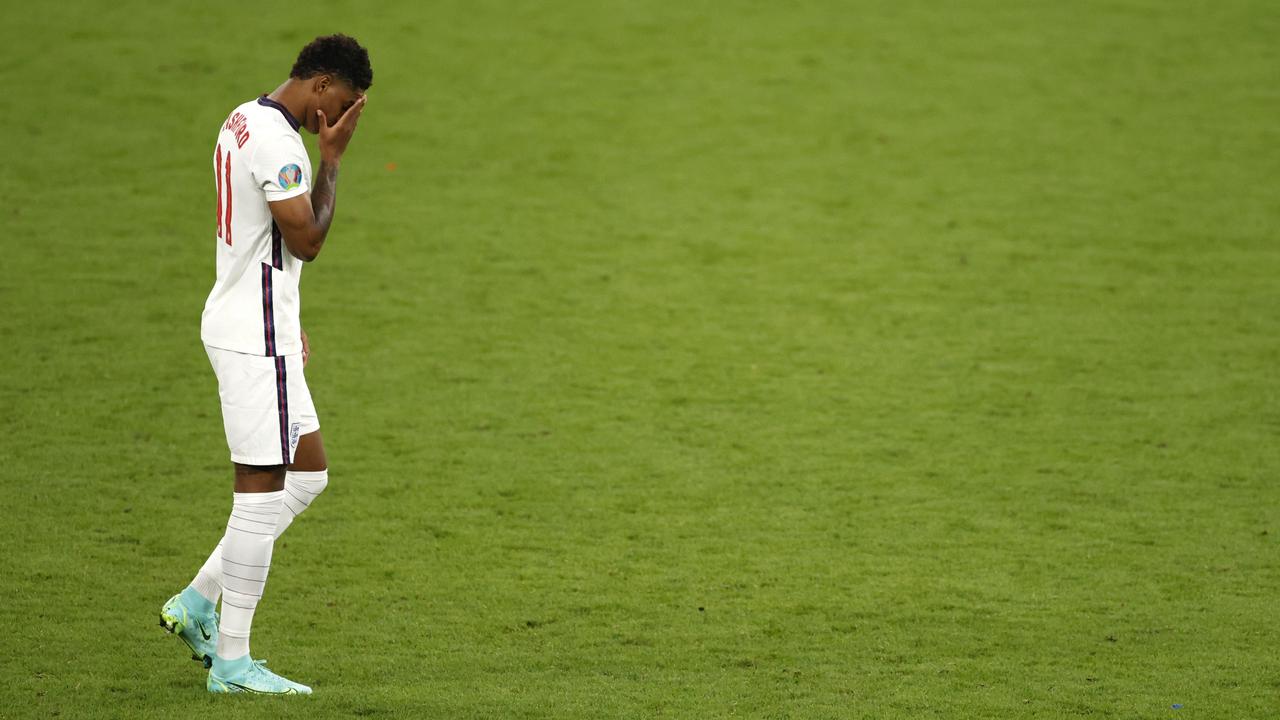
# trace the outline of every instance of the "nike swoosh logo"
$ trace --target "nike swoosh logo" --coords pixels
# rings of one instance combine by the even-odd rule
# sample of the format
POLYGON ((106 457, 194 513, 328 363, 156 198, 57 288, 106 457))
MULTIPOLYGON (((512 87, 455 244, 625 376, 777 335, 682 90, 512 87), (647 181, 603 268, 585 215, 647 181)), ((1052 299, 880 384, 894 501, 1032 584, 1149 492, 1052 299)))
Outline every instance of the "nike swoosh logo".
POLYGON ((197 624, 203 637, 203 639, 207 641, 211 639, 211 635, 207 633, 201 621, 197 620, 197 624))

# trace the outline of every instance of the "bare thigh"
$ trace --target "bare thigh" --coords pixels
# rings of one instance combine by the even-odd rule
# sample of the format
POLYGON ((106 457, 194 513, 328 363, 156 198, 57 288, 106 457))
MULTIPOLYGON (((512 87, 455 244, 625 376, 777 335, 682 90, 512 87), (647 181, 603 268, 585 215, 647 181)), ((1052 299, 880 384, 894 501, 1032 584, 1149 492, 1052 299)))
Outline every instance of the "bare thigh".
POLYGON ((288 466, 288 470, 303 472, 313 472, 327 470, 327 461, 320 430, 316 431, 299 437, 298 446, 294 455, 294 462, 288 466))
POLYGON ((253 493, 274 492, 283 490, 285 481, 285 465, 269 466, 255 466, 233 463, 235 471, 235 483, 234 488, 236 493, 253 493))
MULTIPOLYGON (((235 492, 246 493, 276 492, 284 489, 286 473, 286 466, 255 466, 233 463, 235 470, 235 492)), ((320 430, 300 437, 294 456, 294 462, 287 466, 288 470, 304 472, 324 471, 328 467, 320 430)))

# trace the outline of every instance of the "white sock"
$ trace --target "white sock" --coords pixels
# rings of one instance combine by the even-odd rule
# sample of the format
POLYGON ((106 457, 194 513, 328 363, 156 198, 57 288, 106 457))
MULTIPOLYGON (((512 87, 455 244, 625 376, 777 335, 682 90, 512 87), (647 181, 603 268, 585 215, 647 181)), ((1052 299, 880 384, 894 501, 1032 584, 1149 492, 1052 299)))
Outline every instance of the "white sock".
POLYGON ((249 653, 249 638, 253 614, 263 593, 270 566, 275 530, 285 495, 284 491, 260 493, 234 493, 232 510, 222 544, 222 564, 225 569, 222 575, 224 595, 216 656, 225 660, 241 658, 249 653))
MULTIPOLYGON (((287 471, 286 476, 284 503, 277 519, 275 534, 276 539, 288 528, 296 516, 306 510, 314 499, 324 490, 328 483, 327 470, 312 472, 287 471)), ((222 543, 221 540, 192 581, 191 586, 212 603, 216 604, 222 591, 222 543)))
POLYGON ((277 524, 276 537, 280 536, 289 526, 296 517, 306 510, 318 495, 324 490, 328 483, 327 469, 313 472, 288 471, 286 475, 284 506, 277 524))
POLYGON ((194 589, 216 606, 222 592, 221 581, 221 556, 223 543, 221 539, 213 551, 190 584, 194 589))

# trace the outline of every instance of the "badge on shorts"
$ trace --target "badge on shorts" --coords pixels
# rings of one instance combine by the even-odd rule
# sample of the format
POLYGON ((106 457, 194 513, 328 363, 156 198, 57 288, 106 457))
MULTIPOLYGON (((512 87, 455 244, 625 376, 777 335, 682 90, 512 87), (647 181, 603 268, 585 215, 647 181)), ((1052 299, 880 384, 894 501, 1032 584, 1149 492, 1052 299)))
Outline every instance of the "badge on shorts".
POLYGON ((292 423, 290 433, 290 448, 296 448, 299 440, 300 423, 292 423))
POLYGON ((282 189, 287 190, 299 187, 302 181, 302 174, 299 165, 295 164, 288 164, 280 169, 278 176, 278 183, 282 189))

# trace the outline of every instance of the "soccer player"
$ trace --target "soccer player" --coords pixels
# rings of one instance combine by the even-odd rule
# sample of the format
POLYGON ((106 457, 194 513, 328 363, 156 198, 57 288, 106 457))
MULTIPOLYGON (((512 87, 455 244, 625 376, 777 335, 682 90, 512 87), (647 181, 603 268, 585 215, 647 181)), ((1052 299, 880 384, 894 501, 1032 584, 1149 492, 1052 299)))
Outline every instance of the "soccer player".
POLYGON ((338 168, 363 110, 373 77, 367 51, 348 35, 333 35, 317 38, 302 49, 288 79, 274 91, 236 107, 221 126, 213 153, 213 175, 216 186, 216 280, 203 310, 201 336, 218 382, 226 437, 235 474, 232 508, 224 536, 187 588, 163 605, 159 623, 180 638, 209 670, 206 688, 215 693, 311 694, 310 688, 275 674, 249 654, 251 620, 265 587, 274 542, 327 486, 327 462, 316 413, 303 373, 311 351, 300 323, 299 279, 303 265, 319 255, 334 217, 338 168), (315 177, 298 129, 318 135, 320 165, 315 177), (214 610, 221 595, 222 618, 214 610))

